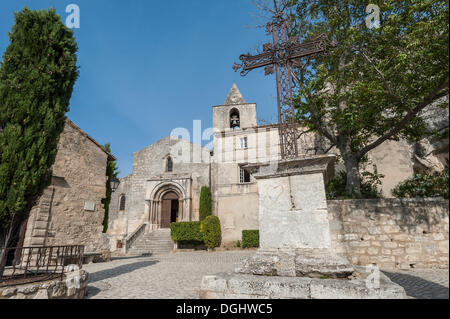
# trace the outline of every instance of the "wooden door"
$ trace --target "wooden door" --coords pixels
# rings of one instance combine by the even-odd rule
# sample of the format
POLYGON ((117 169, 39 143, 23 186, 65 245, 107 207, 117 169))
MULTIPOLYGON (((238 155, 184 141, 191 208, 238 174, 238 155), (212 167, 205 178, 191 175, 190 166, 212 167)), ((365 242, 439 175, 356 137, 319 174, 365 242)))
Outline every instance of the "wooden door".
POLYGON ((160 227, 163 228, 170 228, 170 225, 172 217, 173 211, 172 202, 176 200, 178 200, 178 198, 177 194, 173 192, 168 192, 170 193, 165 194, 162 199, 161 214, 161 220, 160 227))
POLYGON ((162 200, 161 213, 161 222, 160 227, 163 228, 170 228, 171 210, 171 200, 162 200))

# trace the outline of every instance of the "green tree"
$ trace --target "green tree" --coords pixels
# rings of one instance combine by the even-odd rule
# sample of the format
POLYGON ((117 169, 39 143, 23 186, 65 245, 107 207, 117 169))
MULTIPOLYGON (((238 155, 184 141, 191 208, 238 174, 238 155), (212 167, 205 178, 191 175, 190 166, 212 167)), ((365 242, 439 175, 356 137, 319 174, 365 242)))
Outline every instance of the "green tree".
POLYGON ((199 214, 199 220, 202 221, 208 216, 210 216, 212 212, 212 198, 211 191, 210 187, 206 186, 202 186, 200 195, 199 214))
POLYGON ((208 216, 201 222, 200 229, 203 234, 203 240, 205 244, 209 249, 213 249, 219 246, 221 238, 221 227, 220 220, 217 216, 211 215, 208 216))
MULTIPOLYGON (((10 43, 3 56, 0 68, 0 224, 5 234, 3 245, 7 247, 18 229, 28 216, 31 208, 51 181, 52 173, 51 168, 55 159, 59 138, 65 124, 65 115, 68 110, 74 84, 78 76, 76 61, 77 45, 71 30, 64 26, 54 9, 35 11, 26 8, 15 14, 15 23, 9 35, 10 43)), ((7 258, 3 253, 0 259, 0 274, 2 273, 7 258)))
POLYGON ((294 16, 294 31, 303 43, 325 32, 336 45, 327 55, 310 58, 306 67, 298 69, 293 73, 299 88, 295 101, 299 120, 313 131, 318 132, 340 151, 346 167, 346 193, 361 194, 361 182, 360 165, 367 157, 367 153, 387 140, 397 140, 401 138, 416 140, 428 133, 421 114, 432 103, 448 109, 448 100, 444 103, 442 98, 448 95, 449 63, 448 2, 433 0, 383 1, 370 1, 380 7, 380 28, 368 28, 366 24, 366 11, 367 1, 357 0, 316 0, 306 1, 288 0, 294 16))
MULTIPOLYGON (((111 186, 111 182, 113 178, 117 178, 117 177, 119 173, 118 169, 117 164, 114 160, 110 160, 108 159, 107 163, 106 174, 107 178, 106 187, 106 197, 102 199, 102 201, 105 210, 103 224, 103 233, 106 233, 108 228, 109 216, 109 207, 111 200, 112 191, 111 186)), ((106 143, 104 146, 105 150, 109 153, 111 153, 111 150, 110 143, 106 143)))
POLYGON ((425 173, 419 174, 415 174, 411 177, 400 183, 392 189, 392 193, 395 197, 400 198, 413 198, 436 197, 442 197, 449 200, 449 173, 448 169, 441 172, 425 173))

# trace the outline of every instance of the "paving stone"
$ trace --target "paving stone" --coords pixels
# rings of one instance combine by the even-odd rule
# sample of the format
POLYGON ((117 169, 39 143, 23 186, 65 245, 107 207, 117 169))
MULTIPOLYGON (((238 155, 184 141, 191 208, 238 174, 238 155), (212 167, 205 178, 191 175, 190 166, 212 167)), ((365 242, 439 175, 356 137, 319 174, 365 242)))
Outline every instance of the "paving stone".
MULTIPOLYGON (((239 265, 240 261, 253 255, 253 251, 233 251, 231 252, 182 252, 174 254, 143 257, 130 257, 116 258, 107 263, 95 263, 84 265, 83 269, 89 272, 88 298, 101 299, 115 298, 120 299, 158 299, 162 298, 175 299, 198 299, 202 276, 232 271, 239 265)), ((404 287, 409 298, 430 299, 449 299, 449 276, 448 269, 412 269, 407 271, 396 269, 387 269, 382 271, 394 282, 404 287)))

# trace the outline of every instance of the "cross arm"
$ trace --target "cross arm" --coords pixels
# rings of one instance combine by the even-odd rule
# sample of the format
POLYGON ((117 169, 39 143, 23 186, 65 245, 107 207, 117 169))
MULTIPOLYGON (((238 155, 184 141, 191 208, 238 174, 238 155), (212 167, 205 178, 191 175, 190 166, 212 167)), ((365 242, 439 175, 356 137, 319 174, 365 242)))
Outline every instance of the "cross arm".
POLYGON ((241 55, 239 59, 243 62, 241 64, 235 63, 233 67, 234 70, 237 71, 242 68, 241 77, 247 75, 251 70, 262 67, 274 64, 275 60, 273 51, 267 51, 257 55, 245 54, 241 55))
MULTIPOLYGON (((326 53, 328 49, 328 40, 327 35, 323 34, 319 36, 306 43, 301 43, 295 42, 291 45, 290 50, 290 55, 289 60, 293 60, 304 57, 315 55, 321 53, 326 53)), ((331 43, 331 46, 335 46, 335 43, 331 43)))

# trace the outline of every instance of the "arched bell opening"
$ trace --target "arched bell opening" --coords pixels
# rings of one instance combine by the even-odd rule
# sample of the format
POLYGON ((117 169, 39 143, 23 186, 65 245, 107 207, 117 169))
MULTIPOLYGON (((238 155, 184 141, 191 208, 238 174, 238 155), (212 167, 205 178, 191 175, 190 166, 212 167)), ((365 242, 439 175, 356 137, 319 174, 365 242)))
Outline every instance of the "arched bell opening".
POLYGON ((230 112, 230 128, 233 129, 239 129, 240 127, 240 115, 239 111, 235 108, 233 108, 230 112))

